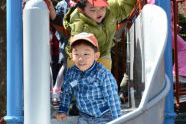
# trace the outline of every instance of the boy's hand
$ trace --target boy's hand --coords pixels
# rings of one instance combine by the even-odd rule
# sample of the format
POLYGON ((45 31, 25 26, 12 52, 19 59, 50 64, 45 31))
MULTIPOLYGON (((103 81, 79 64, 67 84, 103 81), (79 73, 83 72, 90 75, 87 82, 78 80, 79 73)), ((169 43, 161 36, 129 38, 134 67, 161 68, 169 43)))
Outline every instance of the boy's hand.
POLYGON ((53 4, 51 0, 44 0, 45 4, 46 3, 50 13, 50 17, 53 21, 56 17, 56 14, 53 4))
POLYGON ((67 118, 66 114, 62 113, 57 113, 59 114, 56 114, 55 118, 56 116, 56 120, 61 121, 62 120, 66 120, 67 118))

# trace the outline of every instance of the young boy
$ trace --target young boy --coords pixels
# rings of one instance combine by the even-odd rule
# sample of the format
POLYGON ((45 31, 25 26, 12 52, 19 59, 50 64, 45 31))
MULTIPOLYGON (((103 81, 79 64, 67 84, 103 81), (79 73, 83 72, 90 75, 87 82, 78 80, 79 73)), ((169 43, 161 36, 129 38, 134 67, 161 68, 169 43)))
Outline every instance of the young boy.
POLYGON ((79 110, 79 115, 78 124, 85 124, 94 123, 98 124, 101 123, 105 123, 117 118, 122 115, 120 107, 120 100, 118 94, 117 83, 115 79, 109 70, 101 64, 95 61, 99 58, 100 54, 98 47, 98 43, 97 40, 93 34, 83 32, 72 37, 70 44, 70 52, 71 50, 70 56, 75 65, 68 69, 65 75, 65 80, 64 84, 62 88, 62 94, 60 107, 59 112, 56 116, 56 120, 61 120, 66 119, 66 115, 73 97, 73 93, 75 95, 76 105, 79 110))
MULTIPOLYGON (((113 42, 114 34, 116 30, 116 25, 117 21, 120 21, 126 18, 134 6, 136 2, 136 0, 108 0, 108 2, 105 0, 76 0, 77 4, 75 7, 71 7, 68 11, 64 18, 63 23, 64 27, 69 31, 70 31, 71 37, 82 32, 86 32, 93 33, 97 39, 98 41, 100 53, 100 57, 98 61, 102 63, 104 65, 110 70, 111 70, 111 57, 110 53, 111 49, 114 44, 113 42)), ((50 10, 50 14, 53 20, 54 18, 55 20, 55 13, 56 12, 51 9, 50 10)), ((69 46, 68 44, 67 51, 67 55, 69 52, 69 46)), ((51 7, 53 5, 47 4, 51 7)), ((46 2, 51 0, 45 0, 46 2)))

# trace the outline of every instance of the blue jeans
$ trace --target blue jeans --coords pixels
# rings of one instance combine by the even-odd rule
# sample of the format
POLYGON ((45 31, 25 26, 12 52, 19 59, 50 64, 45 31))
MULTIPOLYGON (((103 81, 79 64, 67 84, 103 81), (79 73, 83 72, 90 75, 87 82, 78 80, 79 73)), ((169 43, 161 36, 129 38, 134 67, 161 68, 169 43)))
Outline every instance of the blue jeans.
POLYGON ((78 119, 78 123, 76 124, 105 124, 113 120, 112 118, 112 114, 111 114, 110 110, 106 112, 101 116, 99 117, 94 117, 84 113, 80 112, 79 118, 78 119))

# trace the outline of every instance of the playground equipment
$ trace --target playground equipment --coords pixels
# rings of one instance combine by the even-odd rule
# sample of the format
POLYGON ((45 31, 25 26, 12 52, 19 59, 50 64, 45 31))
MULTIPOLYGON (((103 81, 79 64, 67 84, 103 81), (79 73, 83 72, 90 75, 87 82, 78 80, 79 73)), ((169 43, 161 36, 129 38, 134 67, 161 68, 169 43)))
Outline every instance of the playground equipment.
MULTIPOLYGON (((145 83, 145 88, 143 92, 141 90, 142 98, 138 107, 119 118, 109 123, 112 124, 133 124, 140 123, 140 124, 144 123, 149 124, 149 123, 154 124, 162 124, 163 122, 164 115, 160 115, 160 113, 163 113, 165 105, 165 97, 169 90, 170 86, 170 82, 167 76, 165 76, 164 63, 164 56, 163 58, 166 43, 167 33, 167 20, 165 12, 161 8, 154 5, 145 5, 142 10, 140 14, 136 19, 129 32, 128 37, 130 44, 130 52, 132 53, 130 57, 130 61, 131 65, 130 66, 131 73, 129 78, 134 79, 133 74, 134 66, 136 60, 138 62, 136 67, 142 66, 141 76, 142 80, 136 83, 145 83), (134 52, 136 49, 136 56, 141 56, 142 57, 135 60, 135 56, 134 52), (160 27, 162 27, 160 32, 160 27), (141 60, 141 62, 138 61, 141 60)), ((140 76, 135 76, 138 77, 140 76)))
MULTIPOLYGON (((147 47, 148 43, 144 42, 144 51, 142 51, 142 55, 144 55, 144 61, 146 61, 146 57, 150 57, 148 61, 154 63, 148 63, 144 62, 143 70, 145 85, 145 89, 142 94, 142 100, 141 100, 138 108, 134 110, 128 112, 121 117, 114 121, 109 123, 139 123, 139 121, 144 122, 142 119, 147 119, 147 117, 154 117, 154 121, 158 123, 163 123, 164 116, 166 119, 166 115, 159 115, 159 112, 164 112, 164 106, 165 96, 168 91, 169 87, 169 79, 165 76, 163 60, 164 50, 166 42, 166 33, 167 27, 161 26, 165 28, 162 33, 163 39, 161 39, 160 51, 157 53, 153 51, 155 59, 150 55, 144 53, 149 50, 147 47), (155 79, 159 79, 158 84, 155 79), (151 114, 154 110, 154 115, 151 114), (149 91, 152 91, 149 95, 149 91), (147 76, 148 74, 148 78, 146 78, 147 76), (155 115, 157 115, 155 119, 155 115)), ((7 7, 8 12, 7 21, 8 19, 7 27, 7 31, 11 31, 6 34, 10 38, 14 34, 12 33, 18 33, 18 37, 14 38, 20 42, 12 44, 11 40, 14 41, 12 37, 12 39, 8 39, 7 47, 8 45, 8 52, 7 56, 8 62, 7 64, 8 68, 7 73, 8 71, 7 81, 8 85, 7 104, 7 115, 4 119, 9 123, 23 123, 23 117, 22 90, 22 77, 23 73, 22 64, 23 66, 22 59, 22 29, 22 25, 19 23, 22 23, 22 8, 17 9, 16 13, 19 13, 18 16, 19 27, 21 27, 18 32, 15 31, 16 28, 14 23, 11 21, 11 17, 14 16, 10 5, 16 5, 20 6, 22 2, 18 1, 13 2, 8 0, 9 7, 7 7), (12 56, 16 50, 20 50, 15 55, 12 60, 12 56), (13 62, 17 62, 15 64, 19 65, 12 68, 13 62), (18 71, 16 70, 20 70, 18 76, 14 74, 18 71), (15 85, 20 87, 18 89, 14 89, 15 85), (17 81, 13 86, 12 81, 17 81), (14 94, 16 97, 16 99, 13 99, 14 94), (16 45, 15 49, 12 45, 16 45)), ((144 41, 151 42, 149 40, 150 36, 147 36, 147 39, 144 39, 144 41)), ((141 18, 147 18, 142 13, 141 18)), ((141 25, 145 27, 148 26, 148 23, 145 26, 143 22, 141 25)), ((47 93, 45 94, 48 95, 45 100, 49 98, 49 94, 47 93)), ((148 33, 152 31, 149 27, 148 33)), ((46 113, 46 120, 49 120, 46 113)), ((156 46, 154 41, 152 47, 153 46, 156 46)), ((152 50, 158 50, 151 47, 152 50)), ((48 101, 46 101, 46 106, 48 105, 48 101)), ((38 113, 42 114, 43 109, 39 113, 38 113)), ((155 38, 152 40, 155 41, 157 39, 155 38)), ((164 24, 167 22, 164 20, 164 24)), ((147 33, 145 33, 141 36, 143 36, 147 33)), ((29 113, 28 116, 32 116, 29 113)), ((148 121, 145 120, 145 122, 149 122, 148 121)), ((149 120, 151 123, 153 122, 149 120)), ((40 122, 38 121, 36 124, 40 122)), ((159 10, 162 11, 162 9, 159 10)), ((165 61, 166 63, 166 58, 165 61)), ((53 119, 52 122, 53 124, 53 119)), ((50 122, 45 122, 48 123, 50 122)), ((173 123, 168 123, 171 124, 173 123)))
MULTIPOLYGON (((172 37, 174 49, 174 55, 175 71, 175 87, 174 92, 176 100, 176 108, 179 109, 180 100, 179 99, 181 95, 186 95, 186 88, 181 87, 179 80, 179 72, 178 70, 181 65, 178 64, 178 52, 180 51, 178 47, 180 42, 183 42, 184 45, 184 41, 180 36, 176 36, 178 35, 177 27, 178 23, 178 3, 180 2, 184 2, 184 0, 172 0, 172 2, 171 7, 172 5, 171 12, 171 18, 173 18, 172 20, 172 24, 171 26, 173 31, 171 32, 175 33, 171 35, 174 35, 173 39, 172 37), (181 38, 178 38, 179 37, 181 38)), ((182 58, 180 57, 179 57, 180 59, 182 58)), ((182 51, 184 52, 183 49, 182 51)))
POLYGON ((49 72, 50 66, 50 54, 49 49, 50 51, 49 42, 49 16, 48 9, 44 1, 33 0, 29 1, 28 1, 23 10, 23 45, 23 58, 24 67, 23 65, 24 75, 24 123, 27 124, 50 124, 50 70, 49 72))

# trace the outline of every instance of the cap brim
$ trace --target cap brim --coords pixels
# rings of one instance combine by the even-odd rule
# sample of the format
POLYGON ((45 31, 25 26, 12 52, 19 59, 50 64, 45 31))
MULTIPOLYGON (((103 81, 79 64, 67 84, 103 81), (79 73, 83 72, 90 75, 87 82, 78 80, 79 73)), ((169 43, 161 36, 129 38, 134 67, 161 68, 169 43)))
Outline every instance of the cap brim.
POLYGON ((85 40, 91 43, 93 46, 98 47, 98 42, 96 38, 93 34, 84 32, 81 33, 76 35, 72 37, 71 41, 70 42, 70 46, 72 46, 76 41, 81 40, 85 40))
POLYGON ((105 0, 106 1, 102 0, 95 0, 97 1, 92 0, 88 0, 90 4, 96 7, 98 7, 109 6, 108 2, 105 0))
POLYGON ((90 38, 84 38, 86 37, 82 38, 76 38, 72 40, 74 41, 71 41, 70 46, 71 46, 77 41, 81 40, 85 40, 92 44, 94 46, 98 48, 98 46, 94 44, 90 38))

